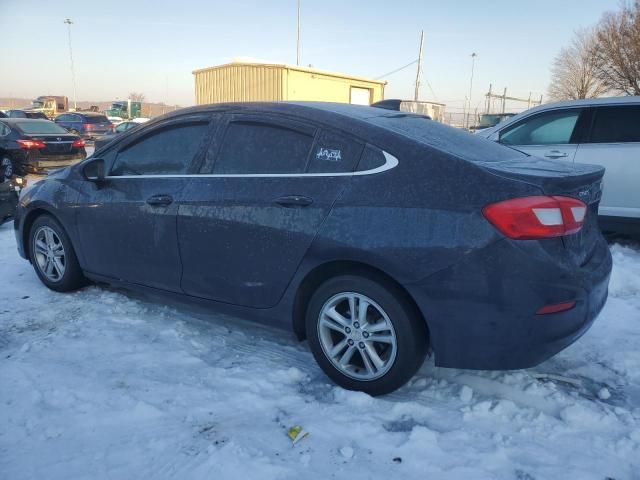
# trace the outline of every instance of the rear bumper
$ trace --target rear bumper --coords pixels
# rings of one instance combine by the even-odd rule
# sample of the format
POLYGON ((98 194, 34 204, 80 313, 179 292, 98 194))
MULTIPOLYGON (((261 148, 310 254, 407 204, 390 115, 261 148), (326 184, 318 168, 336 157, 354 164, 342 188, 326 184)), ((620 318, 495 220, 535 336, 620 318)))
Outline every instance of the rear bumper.
POLYGON ((572 267, 553 260, 534 242, 502 240, 481 251, 469 255, 463 262, 438 273, 420 283, 406 286, 422 311, 429 326, 437 366, 446 367, 494 370, 520 369, 532 367, 551 357, 573 343, 588 330, 606 302, 609 278, 612 265, 610 252, 603 238, 599 238, 591 257, 585 265, 572 267), (547 315, 536 315, 536 311, 545 305, 559 303, 573 300, 577 303, 571 310, 547 315))
POLYGON ((598 218, 598 223, 602 231, 608 233, 612 233, 640 237, 640 217, 630 217, 610 216, 600 215, 598 218))
POLYGON ((94 141, 94 140, 110 133, 111 133, 111 130, 106 130, 104 131, 98 131, 84 132, 80 133, 81 138, 88 140, 94 141))
POLYGON ((34 174, 45 174, 50 171, 72 165, 81 161, 86 157, 86 154, 79 153, 74 155, 56 155, 49 159, 43 156, 33 156, 26 159, 23 163, 23 169, 25 173, 34 174))

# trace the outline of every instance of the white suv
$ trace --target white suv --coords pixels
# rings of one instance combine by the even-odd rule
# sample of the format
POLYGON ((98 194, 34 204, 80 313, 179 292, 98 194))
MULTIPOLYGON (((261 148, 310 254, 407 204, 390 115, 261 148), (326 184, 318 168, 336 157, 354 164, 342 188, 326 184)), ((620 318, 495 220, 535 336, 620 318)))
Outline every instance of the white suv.
POLYGON ((477 135, 490 139, 533 155, 555 160, 578 163, 598 164, 605 167, 604 191, 599 210, 601 228, 624 233, 640 233, 640 96, 569 101, 544 105, 530 109, 495 126, 478 132, 477 135))

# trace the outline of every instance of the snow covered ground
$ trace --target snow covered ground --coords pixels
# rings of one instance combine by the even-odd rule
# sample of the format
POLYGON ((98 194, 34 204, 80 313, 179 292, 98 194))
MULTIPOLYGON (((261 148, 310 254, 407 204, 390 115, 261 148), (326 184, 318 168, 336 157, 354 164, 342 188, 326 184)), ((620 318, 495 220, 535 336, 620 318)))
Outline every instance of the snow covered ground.
POLYGON ((532 371, 482 372, 438 369, 429 360, 407 388, 379 399, 334 387, 320 371, 306 347, 288 334, 190 307, 171 305, 93 286, 72 294, 55 294, 41 285, 28 263, 17 256, 11 223, 0 227, 0 479, 269 479, 328 478, 515 479, 640 479, 640 249, 613 245, 614 267, 609 301, 597 323, 577 344, 532 371), (293 445, 286 430, 300 424, 310 435, 293 445))

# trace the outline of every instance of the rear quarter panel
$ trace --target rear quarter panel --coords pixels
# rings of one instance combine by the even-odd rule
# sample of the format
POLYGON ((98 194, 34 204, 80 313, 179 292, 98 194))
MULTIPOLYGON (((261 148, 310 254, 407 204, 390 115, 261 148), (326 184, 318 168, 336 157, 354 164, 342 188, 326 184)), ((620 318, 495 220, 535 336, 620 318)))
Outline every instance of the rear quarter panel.
POLYGON ((318 262, 340 259, 362 262, 383 270, 401 284, 416 282, 459 261, 464 256, 503 238, 484 218, 481 210, 485 205, 505 198, 540 193, 539 189, 528 184, 505 179, 463 160, 420 144, 404 141, 392 141, 383 148, 398 158, 398 166, 389 171, 371 175, 355 176, 337 201, 308 253, 318 262))

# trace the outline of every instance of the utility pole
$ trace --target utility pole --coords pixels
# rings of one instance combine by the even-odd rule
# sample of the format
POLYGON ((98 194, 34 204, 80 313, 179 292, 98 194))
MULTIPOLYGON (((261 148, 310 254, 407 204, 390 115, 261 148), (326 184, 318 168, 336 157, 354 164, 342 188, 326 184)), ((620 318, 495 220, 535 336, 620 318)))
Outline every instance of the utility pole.
POLYGON ((299 66, 300 64, 300 0, 298 0, 297 3, 297 44, 296 61, 296 65, 299 66))
POLYGON ((419 53, 418 60, 416 78, 415 87, 414 100, 418 102, 419 96, 420 78, 421 74, 421 70, 423 51, 423 44, 424 32, 425 31, 421 30, 420 41, 419 53))
POLYGON ((71 35, 71 26, 73 23, 70 18, 66 18, 64 22, 68 28, 68 41, 70 58, 70 62, 72 78, 73 88, 73 92, 74 110, 77 110, 77 102, 76 85, 74 65, 72 50, 71 35))
POLYGON ((472 59, 471 74, 470 81, 470 85, 468 101, 469 103, 467 123, 467 128, 471 126, 470 123, 471 118, 472 100, 472 95, 473 81, 474 73, 475 59, 477 55, 474 51, 471 55, 472 59))

